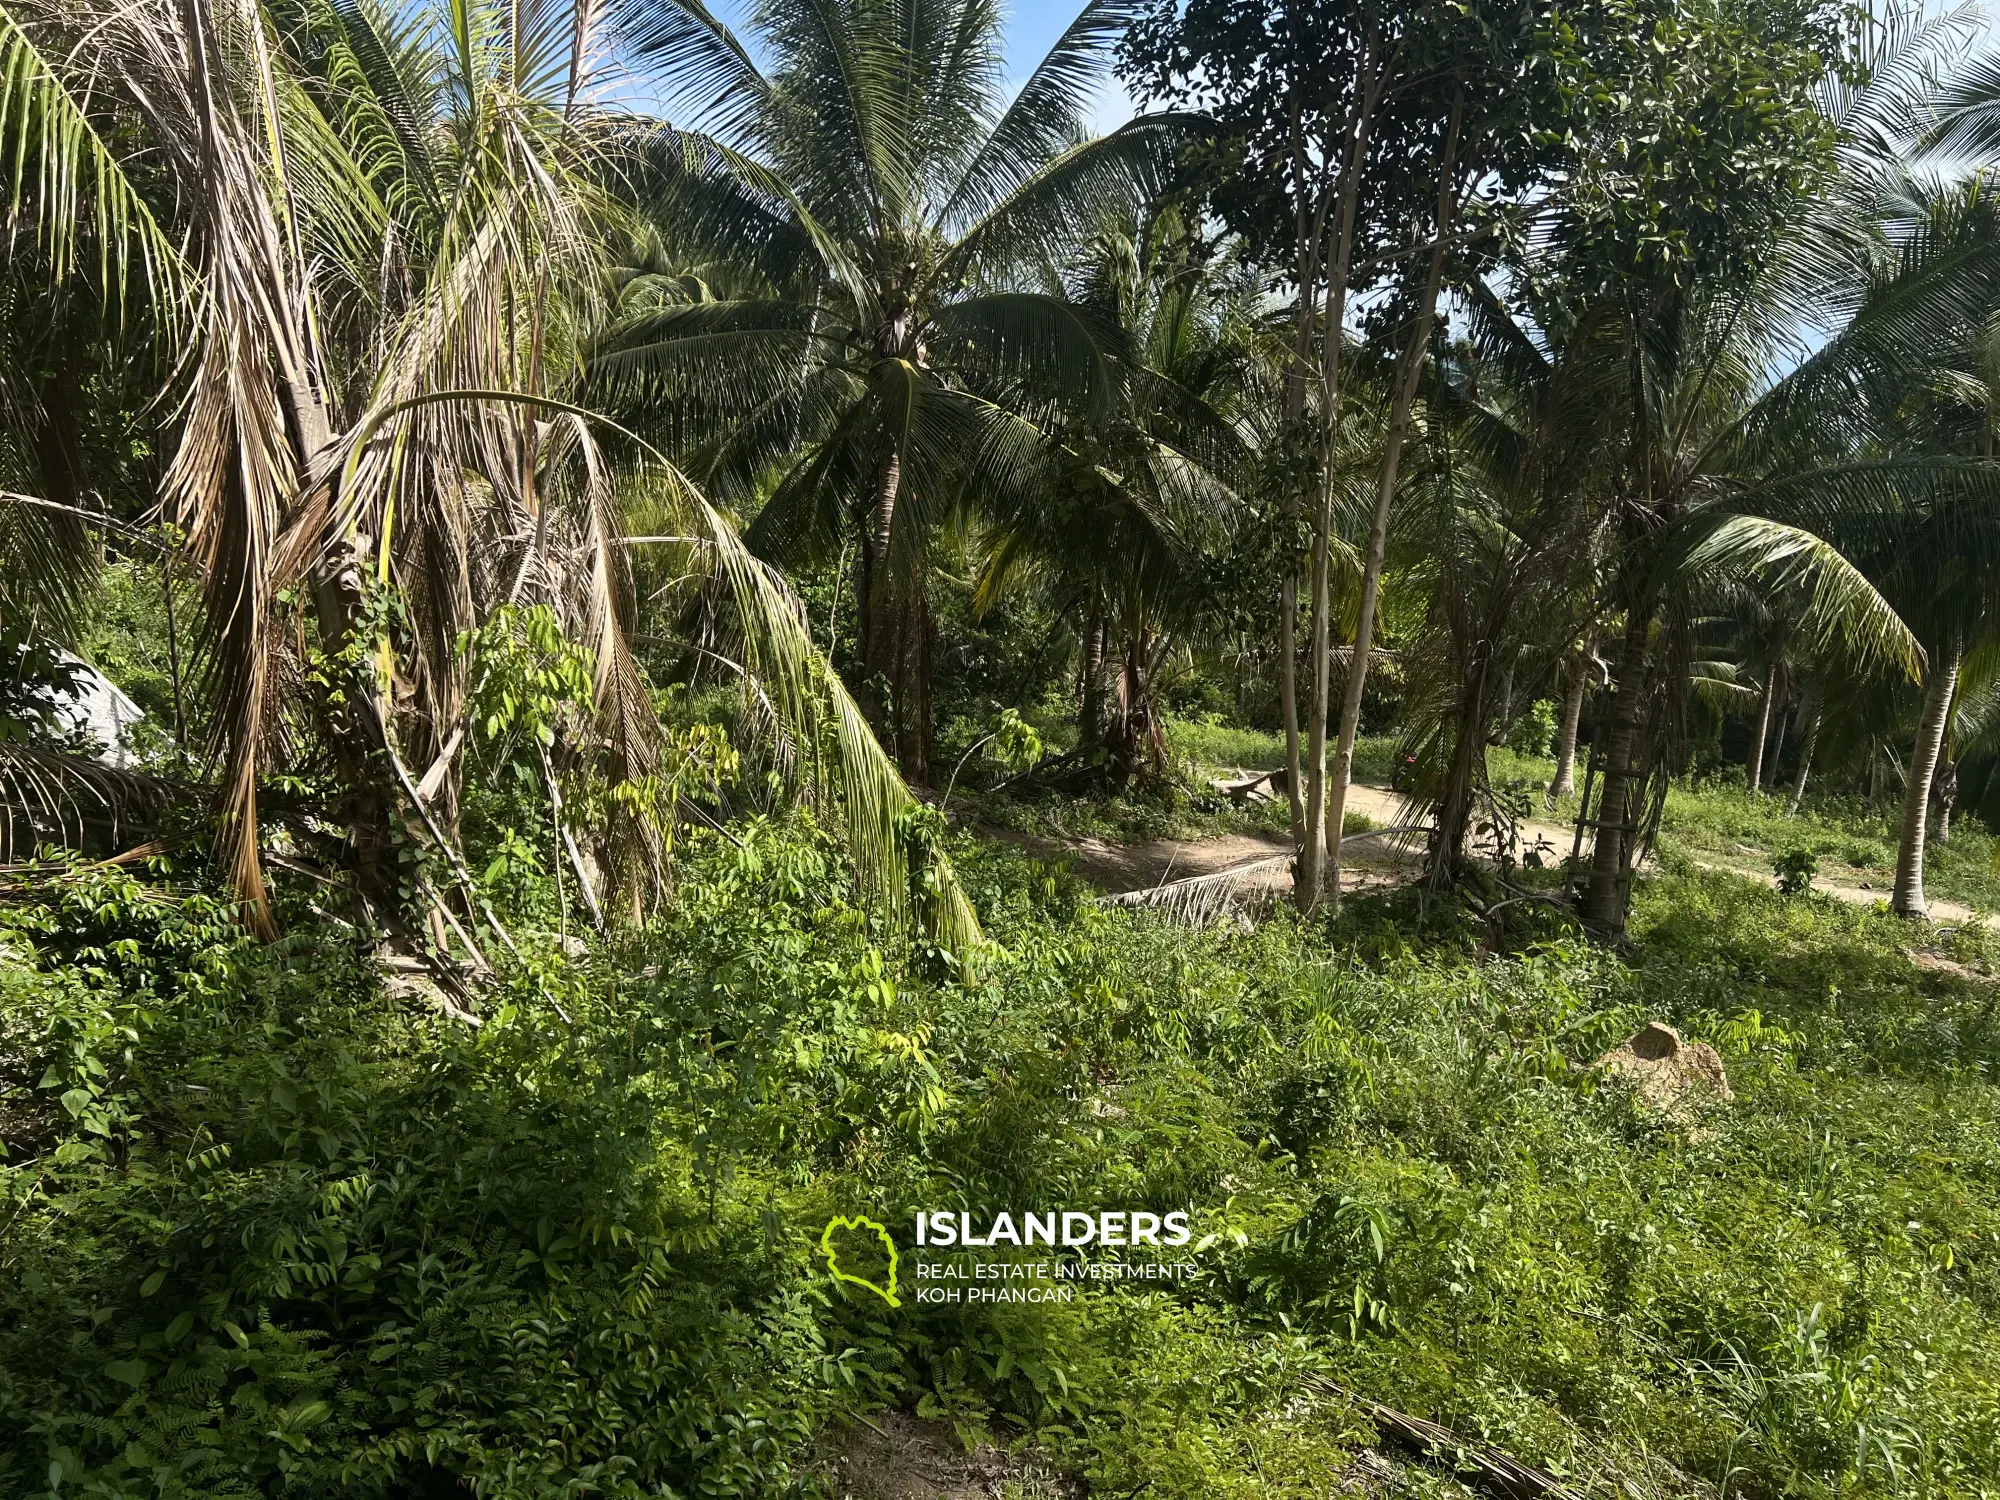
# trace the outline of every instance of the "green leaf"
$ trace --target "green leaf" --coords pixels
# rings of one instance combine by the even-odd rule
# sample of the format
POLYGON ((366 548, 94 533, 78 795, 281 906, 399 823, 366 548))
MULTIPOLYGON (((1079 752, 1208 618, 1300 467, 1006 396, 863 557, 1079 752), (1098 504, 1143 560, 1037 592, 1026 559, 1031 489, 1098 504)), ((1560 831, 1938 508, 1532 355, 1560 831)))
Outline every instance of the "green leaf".
POLYGON ((145 1278, 142 1282, 139 1290, 141 1297, 149 1297, 158 1292, 166 1277, 166 1271, 162 1269, 154 1272, 145 1278))
POLYGON ((149 1373, 149 1369, 145 1362, 140 1360, 126 1360, 107 1363, 103 1368, 104 1374, 113 1380, 136 1388, 142 1384, 149 1373))
POLYGON ((287 1406, 280 1414, 282 1429, 293 1433, 305 1431, 324 1422, 330 1414, 330 1406, 322 1400, 301 1398, 287 1406))

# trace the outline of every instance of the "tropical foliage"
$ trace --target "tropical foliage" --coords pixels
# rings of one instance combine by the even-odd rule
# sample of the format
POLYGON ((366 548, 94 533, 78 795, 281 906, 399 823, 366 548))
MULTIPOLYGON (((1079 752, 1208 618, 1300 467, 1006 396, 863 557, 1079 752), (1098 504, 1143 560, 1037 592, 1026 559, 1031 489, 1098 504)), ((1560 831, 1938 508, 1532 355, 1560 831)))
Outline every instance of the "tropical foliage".
MULTIPOLYGON (((1994 1315, 1992 818, 2000 818, 2000 70, 1970 9, 1807 0, 1089 0, 1043 57, 1017 68, 994 0, 758 0, 735 26, 690 0, 0 0, 0 1442, 0 1492, 38 1496, 819 1495, 879 1408, 1014 1452, 1010 1480, 1120 1496, 1321 1495, 1387 1481, 1358 1457, 1407 1409, 1593 1494, 2000 1494, 1994 1315), (1032 1202, 1188 1211, 1202 1236, 1192 1280, 1046 1308, 871 1308, 813 1265, 807 1221, 1032 1202), (1660 1110, 1590 1064, 1649 1019, 1715 1046, 1736 1093, 1660 1110), (1137 114, 1095 128, 1114 77, 1137 114)), ((1434 1450, 1393 1482, 1443 1492, 1434 1450)))

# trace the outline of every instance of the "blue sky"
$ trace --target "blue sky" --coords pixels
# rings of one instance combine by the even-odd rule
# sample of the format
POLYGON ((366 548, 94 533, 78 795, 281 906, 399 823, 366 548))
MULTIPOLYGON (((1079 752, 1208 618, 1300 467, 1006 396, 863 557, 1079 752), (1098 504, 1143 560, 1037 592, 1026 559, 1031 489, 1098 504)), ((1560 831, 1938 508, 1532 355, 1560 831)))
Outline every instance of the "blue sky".
MULTIPOLYGON (((1016 84, 1025 77, 1080 11, 1085 0, 1021 0, 1008 14, 1005 29, 1005 49, 1010 72, 1016 84)), ((1098 131, 1107 131, 1129 120, 1135 109, 1116 80, 1107 79, 1097 102, 1094 123, 1098 131)), ((710 0, 714 15, 734 29, 739 29, 754 0, 710 0)))

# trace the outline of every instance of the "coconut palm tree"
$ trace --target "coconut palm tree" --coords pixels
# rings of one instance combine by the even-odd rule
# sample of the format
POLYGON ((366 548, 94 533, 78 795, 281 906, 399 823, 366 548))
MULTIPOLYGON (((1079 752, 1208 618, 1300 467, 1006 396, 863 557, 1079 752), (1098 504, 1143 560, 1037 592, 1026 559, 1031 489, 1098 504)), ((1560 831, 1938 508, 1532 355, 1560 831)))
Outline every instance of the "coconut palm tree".
MULTIPOLYGON (((1453 878, 1463 870, 1467 831, 1486 786, 1485 750, 1505 696, 1502 687, 1507 669, 1552 670, 1603 609, 1594 585, 1610 539, 1604 497, 1615 450, 1598 399, 1609 332, 1600 317, 1550 337, 1481 281, 1464 287, 1467 339, 1441 355, 1426 385, 1428 427, 1411 482, 1412 505, 1401 540, 1410 574, 1430 603, 1409 652, 1407 754, 1419 770, 1410 791, 1435 813, 1430 872, 1435 879, 1453 878)), ((1577 721, 1565 717, 1572 762, 1577 721)))
POLYGON ((1001 64, 998 9, 988 0, 771 0, 752 22, 763 70, 743 43, 696 4, 665 6, 630 31, 630 45, 697 104, 691 127, 652 138, 650 187, 665 239, 690 266, 733 263, 735 287, 642 312, 599 343, 592 370, 637 427, 693 429, 689 467, 721 499, 762 502, 749 538, 760 555, 791 566, 832 561, 857 532, 859 652, 866 701, 896 742, 906 774, 924 779, 930 762, 924 543, 939 519, 964 502, 989 503, 1038 464, 1058 415, 1092 407, 1110 394, 1105 354, 1089 319, 1040 285, 1040 274, 1119 211, 1128 216, 1154 193, 1188 122, 1151 116, 1093 140, 1084 123, 1097 78, 1133 7, 1129 0, 1092 0, 1009 101, 1001 64))
MULTIPOLYGON (((488 0, 434 7, 315 3, 279 10, 251 0, 148 0, 105 6, 10 0, 0 12, 0 104, 16 192, 40 226, 39 269, 53 287, 90 274, 144 302, 149 328, 185 374, 166 427, 161 507, 183 530, 206 597, 204 655, 215 699, 214 747, 221 769, 217 855, 253 929, 272 930, 259 839, 260 774, 318 744, 340 790, 333 806, 365 912, 397 928, 396 846, 406 827, 431 844, 476 906, 451 824, 465 737, 462 635, 500 604, 547 600, 592 653, 596 713, 581 753, 616 786, 652 787, 657 727, 630 646, 633 610, 620 507, 641 501, 667 513, 735 607, 746 673, 794 736, 835 745, 836 778, 863 865, 894 903, 906 889, 895 819, 909 799, 837 682, 815 657, 779 581, 745 552, 734 530, 663 457, 579 404, 581 352, 609 315, 609 246, 636 211, 622 189, 632 118, 603 104, 620 6, 520 6, 488 0)), ((635 794, 618 864, 635 894, 657 863, 657 815, 635 794)), ((937 923, 963 936, 971 917, 945 871, 937 923)))
MULTIPOLYGON (((1927 663, 1904 791, 1892 908, 1902 916, 1925 915, 1924 860, 1932 790, 1966 689, 1982 699, 1996 641, 2000 641, 2000 510, 1986 491, 1943 482, 1914 493, 1884 530, 1867 563, 1926 647, 1927 663), (1980 664, 1970 681, 1963 680, 1967 662, 1980 664)), ((1997 297, 1984 310, 1956 309, 1957 317, 1941 326, 1931 347, 1934 365, 1908 368, 1904 382, 1880 381, 1872 392, 1896 441, 1948 464, 1995 469, 1995 407, 2000 404, 2000 316, 1991 311, 1997 297)), ((1885 227, 1897 254, 1896 268, 1966 255, 1984 260, 2000 227, 1991 207, 1992 179, 1979 176, 1950 184, 1914 183, 1889 206, 1885 227)), ((1896 277, 1885 272, 1883 296, 1896 277)))
POLYGON ((1166 771, 1165 728, 1152 694, 1159 665, 1172 646, 1184 644, 1216 607, 1208 566, 1240 510, 1239 495, 1278 397, 1272 352, 1258 323, 1257 286, 1229 246, 1216 254, 1170 210, 1137 227, 1104 232, 1055 291, 1111 335, 1110 392, 1097 413, 1054 427, 1045 482, 1003 491, 990 523, 975 603, 988 607, 1004 589, 1030 579, 1040 581, 1083 621, 1079 751, 1103 751, 1116 778, 1166 771))
POLYGON ((1884 416, 1916 370, 1928 369, 2000 295, 1994 236, 1974 223, 1989 212, 1979 194, 1967 195, 1955 213, 1919 224, 1898 221, 1906 191, 1893 174, 1940 93, 1937 65, 1965 33, 1967 15, 1895 12, 1864 37, 1852 68, 1825 78, 1819 104, 1834 146, 1834 175, 1785 217, 1742 275, 1662 285, 1636 320, 1624 306, 1625 475, 1619 496, 1621 552, 1612 601, 1625 618, 1604 734, 1604 773, 1585 915, 1601 932, 1622 933, 1631 872, 1658 821, 1675 737, 1670 731, 1703 592, 1747 568, 1795 592, 1807 649, 1828 649, 1830 631, 1855 651, 1917 664, 1916 643, 1870 580, 1842 552, 1871 555, 1882 525, 1911 506, 1936 502, 1979 511, 2000 496, 1992 468, 1979 460, 1885 445, 1884 416), (1824 339, 1802 358, 1795 330, 1814 327, 1824 339))

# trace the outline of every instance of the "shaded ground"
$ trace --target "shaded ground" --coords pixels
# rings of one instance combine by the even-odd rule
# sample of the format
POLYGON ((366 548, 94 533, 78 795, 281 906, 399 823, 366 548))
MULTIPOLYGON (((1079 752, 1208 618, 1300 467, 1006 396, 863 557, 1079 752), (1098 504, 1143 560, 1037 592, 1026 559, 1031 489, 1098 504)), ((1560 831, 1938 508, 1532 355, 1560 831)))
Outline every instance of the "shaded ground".
POLYGON ((836 1500, 1066 1500, 1081 1492, 1029 1455, 1016 1455, 987 1444, 967 1453, 950 1425, 922 1420, 891 1408, 869 1416, 822 1440, 822 1457, 816 1466, 822 1483, 836 1500))
MULTIPOLYGON (((1266 860, 1269 867, 1248 873, 1237 889, 1253 897, 1262 892, 1289 892, 1292 886, 1290 841, 1280 836, 1242 833, 1200 838, 1163 838, 1128 844, 1092 837, 1069 840, 1003 828, 982 828, 983 835, 1050 858, 1066 857, 1083 876, 1112 894, 1146 889, 1266 860)), ((1413 839, 1350 836, 1342 845, 1342 889, 1348 891, 1400 881, 1422 856, 1421 834, 1413 839)), ((1365 816, 1379 828, 1395 827, 1409 821, 1398 795, 1388 790, 1356 783, 1349 789, 1348 810, 1365 816)), ((1568 851, 1569 832, 1553 824, 1522 824, 1523 841, 1545 840, 1557 859, 1568 851)))
MULTIPOLYGON (((1199 838, 1163 838, 1128 844, 1093 837, 1070 840, 989 827, 984 834, 1047 857, 1067 857, 1081 874, 1110 894, 1133 892, 1266 860, 1266 867, 1247 872, 1236 888, 1247 896, 1290 891, 1290 841, 1280 836, 1241 833, 1199 838)), ((1421 857, 1420 835, 1418 841, 1368 838, 1343 844, 1342 889, 1353 890, 1397 882, 1421 857)), ((1849 904, 1869 907, 1890 897, 1890 885, 1844 869, 1814 878, 1813 888, 1849 904)), ((1379 827, 1393 827, 1411 821, 1399 795, 1385 788, 1357 783, 1349 789, 1348 811, 1362 814, 1379 827)), ((1522 847, 1539 850, 1550 864, 1568 855, 1575 843, 1573 826, 1530 819, 1518 826, 1522 847)), ((1740 845, 1741 861, 1697 858, 1697 865, 1774 885, 1769 852, 1740 845)), ((1928 903, 1930 920, 1944 925, 1976 920, 1971 907, 1934 897, 1928 903)), ((1985 925, 2000 928, 2000 916, 1990 916, 1985 925)))

